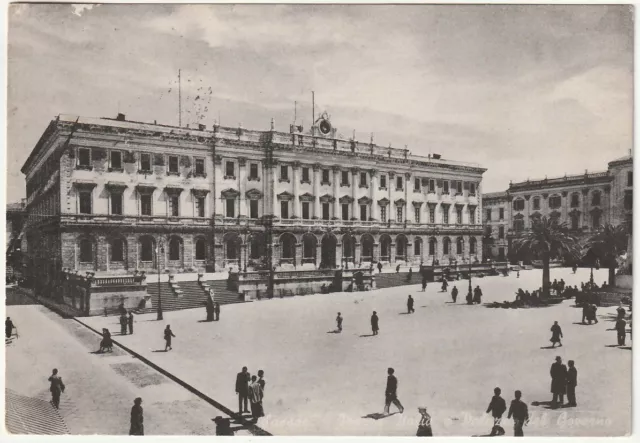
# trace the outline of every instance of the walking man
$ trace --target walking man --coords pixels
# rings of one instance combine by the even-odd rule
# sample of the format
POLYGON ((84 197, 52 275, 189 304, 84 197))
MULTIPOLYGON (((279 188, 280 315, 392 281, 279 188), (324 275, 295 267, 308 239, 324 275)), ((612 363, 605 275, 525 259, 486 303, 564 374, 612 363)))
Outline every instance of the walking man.
POLYGON ((559 343, 559 347, 563 346, 562 345, 561 340, 563 337, 562 331, 557 321, 555 321, 550 330, 552 332, 552 336, 550 340, 552 343, 552 347, 555 347, 555 343, 559 343))
POLYGON ((342 327, 343 317, 342 317, 340 312, 338 312, 336 319, 338 333, 341 333, 342 331, 342 327))
POLYGON ((479 286, 479 285, 474 289, 474 293, 473 302, 475 304, 481 304, 482 292, 479 286))
POLYGON ((441 292, 446 292, 447 290, 448 284, 447 279, 443 277, 442 284, 441 292))
POLYGON ((378 261, 377 266, 378 269, 380 275, 381 274, 382 268, 383 267, 380 261, 379 263, 378 261))
POLYGON ((568 405, 573 407, 577 406, 576 401, 575 389, 577 385, 577 370, 574 365, 574 361, 569 359, 568 364, 569 368, 567 374, 567 395, 568 405))
POLYGON ((407 301, 407 306, 408 314, 413 313, 415 312, 414 307, 414 300, 411 295, 409 295, 407 301))
POLYGON ((120 317, 120 322, 121 330, 120 334, 122 335, 126 335, 127 333, 127 318, 126 313, 122 313, 120 317))
POLYGON ((371 322, 372 334, 374 335, 378 335, 379 327, 379 319, 375 310, 373 313, 371 317, 371 322))
POLYGON ((264 416, 262 409, 262 389, 260 385, 257 380, 257 378, 254 374, 251 378, 251 383, 248 389, 248 395, 251 405, 251 413, 255 423, 260 417, 264 416))
POLYGON ((388 368, 388 375, 386 388, 385 393, 385 403, 384 414, 389 416, 389 409, 392 402, 400 411, 403 414, 404 408, 400 402, 397 397, 397 387, 398 383, 397 379, 394 375, 394 368, 388 368))
POLYGON ((206 316, 206 321, 209 322, 214 320, 214 303, 210 295, 208 295, 206 301, 205 300, 206 316))
POLYGON ((522 394, 520 390, 516 390, 514 394, 515 398, 511 403, 508 413, 508 420, 513 416, 514 424, 514 437, 523 437, 523 426, 527 424, 529 417, 527 404, 520 400, 522 394))
POLYGON ((176 337, 175 336, 171 330, 169 325, 167 325, 164 331, 165 347, 165 352, 172 349, 171 343, 172 341, 172 337, 176 337))
POLYGON ((399 273, 400 268, 400 264, 398 264, 396 268, 396 273, 399 273))
POLYGON ((215 314, 215 321, 219 321, 220 317, 220 305, 217 301, 215 304, 214 310, 215 314))
POLYGON ((498 386, 494 390, 494 394, 486 411, 486 413, 491 413, 494 421, 494 424, 491 431, 490 436, 500 436, 505 434, 505 430, 500 425, 502 416, 506 410, 506 403, 504 399, 500 396, 501 390, 498 386))
POLYGON ((6 321, 5 322, 5 334, 7 339, 11 338, 13 327, 14 329, 14 325, 10 317, 7 317, 6 321))
POLYGON ((567 367, 563 364, 560 356, 557 356, 555 363, 551 364, 550 375, 552 379, 551 384, 551 393, 553 394, 552 403, 552 407, 561 406, 564 402, 564 395, 566 391, 567 379, 567 367))
POLYGON ((244 412, 249 412, 248 402, 249 388, 250 375, 247 371, 247 367, 243 367, 241 372, 237 374, 235 391, 238 396, 239 406, 238 410, 241 415, 244 412))
POLYGON ((424 271, 423 270, 422 277, 422 292, 424 292, 426 291, 427 283, 427 276, 426 276, 424 271))
POLYGON ((130 311, 129 314, 128 318, 128 322, 129 334, 133 334, 133 330, 134 316, 132 311, 130 311))
POLYGON ((454 287, 452 289, 451 295, 453 303, 456 303, 457 298, 458 294, 458 290, 456 286, 454 284, 454 287))
POLYGON ((621 301, 620 304, 618 308, 617 309, 617 319, 624 319, 626 314, 626 310, 623 307, 623 305, 621 301))
POLYGON ((52 400, 53 406, 57 409, 59 408, 60 398, 61 393, 63 393, 65 389, 65 386, 60 376, 57 375, 59 370, 53 368, 52 374, 48 380, 51 384, 50 385, 50 391, 52 395, 52 400))
POLYGON ((142 399, 139 397, 134 400, 134 405, 131 410, 130 429, 129 435, 135 435, 142 436, 144 435, 143 414, 143 408, 141 407, 142 399))
POLYGON ((625 345, 626 335, 626 322, 623 318, 619 318, 616 322, 615 328, 617 332, 617 336, 618 346, 623 346, 625 345))

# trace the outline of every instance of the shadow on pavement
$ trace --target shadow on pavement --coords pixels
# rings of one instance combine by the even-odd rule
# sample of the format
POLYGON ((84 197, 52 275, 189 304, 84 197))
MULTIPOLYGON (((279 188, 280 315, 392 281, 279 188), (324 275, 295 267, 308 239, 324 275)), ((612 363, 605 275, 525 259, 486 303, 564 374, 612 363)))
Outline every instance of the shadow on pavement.
POLYGON ((366 335, 361 335, 358 337, 371 337, 375 335, 373 334, 370 334, 366 335))
POLYGON ((168 352, 168 351, 164 349, 159 349, 161 350, 153 350, 152 352, 156 353, 160 352, 164 352, 162 353, 168 352))
POLYGON ((540 347, 540 349, 556 349, 561 347, 563 346, 556 346, 550 345, 548 346, 540 347))
POLYGON ((387 414, 381 413, 372 413, 364 416, 361 418, 368 418, 376 420, 383 419, 389 417, 393 415, 398 414, 398 412, 394 412, 394 413, 387 414))
POLYGON ((337 334, 341 332, 337 330, 331 330, 333 331, 329 331, 326 333, 331 334, 337 334))

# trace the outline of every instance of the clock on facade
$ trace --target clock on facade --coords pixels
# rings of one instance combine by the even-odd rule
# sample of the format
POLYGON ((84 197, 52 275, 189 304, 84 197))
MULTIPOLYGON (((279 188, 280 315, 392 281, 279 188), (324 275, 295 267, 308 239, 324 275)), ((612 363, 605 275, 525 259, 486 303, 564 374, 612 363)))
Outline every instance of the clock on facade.
POLYGON ((330 122, 326 119, 322 119, 318 126, 321 133, 325 135, 328 135, 331 131, 331 126, 330 122))

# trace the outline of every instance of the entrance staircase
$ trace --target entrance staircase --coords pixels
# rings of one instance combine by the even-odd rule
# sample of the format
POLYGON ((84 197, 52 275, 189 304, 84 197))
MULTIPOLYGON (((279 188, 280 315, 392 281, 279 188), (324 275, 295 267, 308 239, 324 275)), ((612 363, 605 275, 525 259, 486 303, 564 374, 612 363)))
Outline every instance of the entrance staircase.
POLYGON ((408 272, 402 272, 398 273, 381 273, 383 274, 374 273, 375 281, 377 289, 381 289, 400 286, 419 284, 421 283, 421 278, 419 273, 415 272, 413 273, 412 278, 410 282, 407 281, 408 272))

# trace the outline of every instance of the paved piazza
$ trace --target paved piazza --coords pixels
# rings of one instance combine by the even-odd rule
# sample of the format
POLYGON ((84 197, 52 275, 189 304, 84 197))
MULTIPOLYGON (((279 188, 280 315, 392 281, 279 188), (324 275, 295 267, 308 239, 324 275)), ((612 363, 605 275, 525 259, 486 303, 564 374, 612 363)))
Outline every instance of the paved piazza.
MULTIPOLYGON (((415 435, 419 415, 416 408, 424 404, 432 416, 434 434, 455 436, 486 435, 492 426, 485 411, 496 386, 501 387, 507 404, 513 399, 513 391, 520 388, 533 418, 524 435, 573 436, 619 436, 630 430, 631 392, 631 351, 609 346, 617 342, 609 314, 615 314, 615 307, 600 308, 598 325, 580 326, 581 312, 570 300, 551 307, 524 309, 491 309, 484 306, 468 306, 463 303, 468 281, 455 282, 461 292, 457 304, 451 304, 449 295, 439 292, 439 284, 430 284, 425 293, 420 292, 419 284, 364 293, 347 293, 278 299, 223 307, 220 322, 206 323, 204 309, 168 312, 162 322, 155 321, 155 313, 138 317, 134 336, 113 337, 232 409, 238 408, 234 390, 235 375, 245 364, 252 374, 263 368, 266 373, 265 416, 258 424, 275 435, 415 435), (551 401, 549 369, 556 355, 575 360, 578 371, 577 408, 551 410, 531 403, 551 401), (398 396, 407 411, 381 419, 365 417, 383 411, 387 367, 394 367, 399 381, 398 396), (548 350, 551 325, 556 319, 564 331, 563 348, 548 350), (162 329, 169 323, 176 336, 172 351, 163 353, 162 329), (374 309, 380 317, 380 336, 371 337, 369 318, 374 309), (340 311, 345 319, 343 334, 334 334, 336 312, 340 311), (415 297, 416 314, 405 315, 407 294, 415 297)), ((472 281, 483 288, 483 303, 513 299, 516 288, 533 290, 541 284, 541 270, 521 271, 521 277, 489 277, 472 281)), ((589 280, 589 270, 581 269, 573 276, 570 269, 552 269, 551 278, 562 278, 571 285, 589 280)), ((107 327, 118 332, 117 317, 95 317, 82 319, 95 328, 107 327)), ((606 280, 606 269, 594 273, 597 283, 606 280)), ((512 435, 512 420, 504 422, 508 435, 512 435)))

